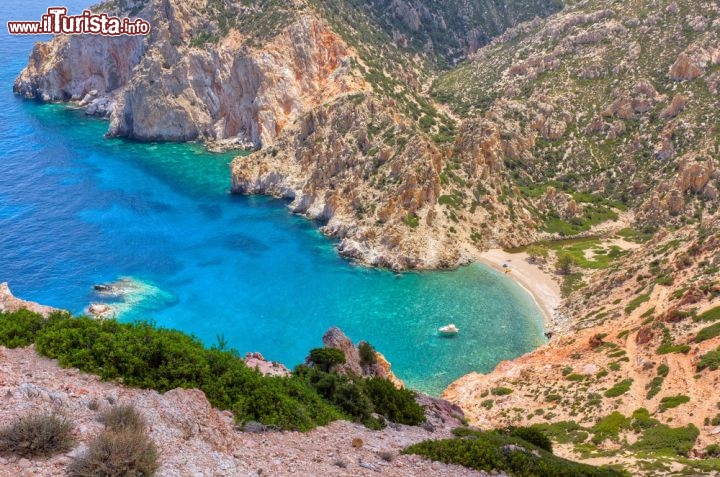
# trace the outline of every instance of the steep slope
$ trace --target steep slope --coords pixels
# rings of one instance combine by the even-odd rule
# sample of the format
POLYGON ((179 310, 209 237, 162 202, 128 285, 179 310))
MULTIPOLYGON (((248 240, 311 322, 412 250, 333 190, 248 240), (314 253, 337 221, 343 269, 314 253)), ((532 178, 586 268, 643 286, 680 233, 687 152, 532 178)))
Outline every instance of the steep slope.
POLYGON ((531 197, 544 196, 551 187, 575 194, 574 201, 591 203, 567 214, 539 211, 548 231, 578 232, 593 222, 591 215, 581 213, 599 199, 614 199, 618 208, 632 208, 642 223, 682 223, 685 217, 718 204, 717 159, 720 143, 718 123, 720 64, 720 10, 716 2, 692 1, 568 2, 566 9, 546 21, 536 20, 505 32, 463 66, 437 79, 432 92, 435 97, 448 103, 458 115, 485 117, 497 124, 506 136, 533 137, 525 155, 505 159, 524 195, 531 197))

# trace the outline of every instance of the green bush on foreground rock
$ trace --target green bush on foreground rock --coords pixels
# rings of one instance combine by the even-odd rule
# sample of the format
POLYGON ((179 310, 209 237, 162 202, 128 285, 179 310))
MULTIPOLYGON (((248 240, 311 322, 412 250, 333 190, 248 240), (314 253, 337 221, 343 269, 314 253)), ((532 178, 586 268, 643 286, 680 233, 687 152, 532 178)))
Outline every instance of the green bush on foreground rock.
POLYGON ((341 418, 367 422, 378 428, 378 423, 366 417, 374 412, 407 424, 418 424, 424 421, 423 409, 412 399, 409 391, 396 389, 391 383, 377 385, 373 380, 348 379, 339 390, 340 395, 329 398, 317 388, 318 384, 300 374, 287 377, 267 376, 247 367, 236 351, 204 347, 199 340, 178 331, 158 328, 148 323, 120 323, 114 320, 99 321, 85 317, 73 317, 67 314, 55 313, 46 320, 39 316, 24 311, 15 313, 0 313, 0 344, 15 347, 35 343, 38 353, 58 360, 61 365, 96 374, 106 380, 118 380, 129 386, 152 389, 162 392, 179 387, 201 389, 215 407, 232 410, 239 423, 254 421, 279 428, 305 431, 341 418))
POLYGON ((7 427, 0 429, 0 454, 27 457, 45 457, 68 451, 75 444, 72 435, 73 425, 64 418, 51 414, 39 414, 19 418, 7 427))
POLYGON ((518 477, 580 477, 585 476, 589 477, 622 476, 619 472, 609 468, 595 467, 562 459, 543 449, 518 437, 493 431, 485 432, 468 429, 462 429, 455 433, 458 437, 449 439, 424 441, 410 446, 402 452, 409 454, 416 454, 441 462, 460 465, 482 471, 494 471, 505 472, 518 477))
POLYGON ((327 372, 335 365, 339 364, 343 364, 346 362, 346 358, 342 350, 331 348, 315 348, 310 351, 310 359, 320 370, 327 372))

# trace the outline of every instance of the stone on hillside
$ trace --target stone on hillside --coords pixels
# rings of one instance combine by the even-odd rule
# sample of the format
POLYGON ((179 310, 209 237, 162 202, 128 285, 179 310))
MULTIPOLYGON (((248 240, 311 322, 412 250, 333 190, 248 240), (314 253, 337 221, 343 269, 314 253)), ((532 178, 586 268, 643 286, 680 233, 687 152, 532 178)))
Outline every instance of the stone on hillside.
POLYGON ((703 74, 703 70, 693 62, 689 55, 685 53, 681 53, 677 58, 673 65, 670 67, 669 74, 670 78, 676 81, 683 81, 695 79, 703 74))

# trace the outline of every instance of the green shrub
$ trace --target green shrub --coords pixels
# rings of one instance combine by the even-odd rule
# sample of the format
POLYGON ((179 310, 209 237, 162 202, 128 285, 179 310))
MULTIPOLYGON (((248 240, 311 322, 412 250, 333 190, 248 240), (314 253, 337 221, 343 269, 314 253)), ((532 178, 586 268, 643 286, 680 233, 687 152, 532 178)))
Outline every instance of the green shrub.
POLYGON ((532 444, 546 451, 551 453, 553 452, 552 443, 548 436, 538 428, 534 427, 512 427, 506 431, 509 436, 516 437, 532 444))
POLYGON ((694 321, 715 321, 720 320, 720 306, 713 308, 702 313, 694 318, 694 321))
POLYGON ((36 335, 45 322, 45 318, 38 314, 23 309, 13 313, 0 313, 0 343, 9 348, 22 347, 27 346, 33 343, 36 335))
POLYGON ((386 379, 375 377, 363 381, 365 391, 372 402, 375 412, 386 417, 393 422, 409 425, 418 425, 426 420, 423 408, 415 401, 415 393, 409 390, 396 388, 395 385, 386 379))
POLYGON ((415 393, 406 389, 399 389, 389 380, 377 377, 365 379, 325 372, 300 365, 296 370, 297 377, 307 383, 318 392, 320 396, 332 403, 347 415, 374 428, 383 425, 371 420, 371 415, 375 413, 384 416, 390 421, 409 425, 417 425, 425 421, 424 409, 415 401, 415 393))
POLYGON ((73 477, 118 477, 123 476, 146 477, 152 476, 159 467, 157 450, 155 445, 143 430, 124 429, 118 432, 114 431, 104 431, 94 440, 90 442, 86 451, 68 466, 68 476, 73 477))
POLYGON ((701 371, 707 368, 713 371, 717 370, 720 366, 720 346, 715 350, 709 352, 701 356, 698 362, 697 367, 697 371, 701 371))
POLYGON ((491 389, 491 394, 497 396, 510 395, 513 391, 513 389, 500 386, 502 387, 496 387, 491 389))
POLYGON ((555 267, 558 272, 564 275, 569 275, 573 268, 576 264, 576 262, 572 255, 566 252, 560 252, 557 256, 555 267))
POLYGON ((315 348, 310 351, 310 360, 320 369, 327 372, 336 364, 344 364, 346 361, 346 357, 342 350, 331 348, 315 348))
POLYGON ((720 445, 716 444, 709 444, 705 449, 705 455, 708 457, 720 457, 720 445))
POLYGON ((604 396, 612 398, 617 397, 628 392, 634 380, 630 378, 621 381, 617 383, 609 389, 605 391, 604 396))
POLYGON ((639 295, 630 301, 628 305, 624 308, 625 313, 629 315, 642 304, 650 300, 650 293, 647 294, 639 295))
POLYGON ((668 375, 669 371, 669 366, 666 364, 660 364, 657 369, 657 374, 662 377, 666 377, 668 375))
POLYGON ((632 429, 637 432, 657 426, 660 422, 657 420, 650 417, 649 411, 645 408, 640 408, 633 412, 631 425, 632 429))
POLYGON ((689 396, 679 395, 674 396, 667 396, 662 398, 660 402, 659 411, 663 412, 668 409, 674 408, 682 404, 689 402, 690 400, 689 396))
POLYGON ((677 353, 687 354, 691 350, 690 346, 685 344, 679 345, 675 345, 671 343, 662 343, 655 352, 660 355, 664 354, 677 353))
POLYGON ((664 379, 662 376, 656 376, 652 380, 646 387, 648 391, 646 397, 647 399, 651 399, 660 392, 664 379))
POLYGON ((589 434, 584 428, 574 421, 559 421, 561 422, 536 424, 531 427, 539 430, 561 444, 573 443, 578 444, 583 442, 588 438, 589 434))
POLYGON ((402 219, 403 223, 411 228, 417 228, 419 225, 419 217, 415 214, 408 214, 402 219))
POLYGON ((436 461, 463 466, 481 471, 489 471, 501 472, 520 477, 549 477, 620 476, 620 472, 607 468, 598 468, 574 462, 557 457, 551 453, 517 437, 501 433, 474 431, 468 429, 464 432, 464 436, 450 439, 424 441, 413 445, 404 450, 403 453, 420 455, 436 461))
POLYGON ((74 441, 72 435, 73 425, 65 419, 52 414, 38 414, 19 418, 7 427, 0 429, 0 454, 27 457, 45 457, 65 452, 72 448, 74 441))
POLYGON ((593 434, 592 440, 594 444, 599 444, 608 439, 614 440, 618 440, 620 430, 629 428, 631 423, 630 419, 616 411, 611 414, 599 420, 590 430, 593 434))
POLYGON ((715 337, 720 336, 720 322, 711 325, 700 330, 696 336, 695 341, 697 342, 701 342, 715 337))
POLYGON ((699 431, 697 427, 690 423, 687 427, 672 428, 664 424, 659 424, 657 426, 647 429, 636 443, 630 447, 634 450, 644 452, 649 452, 667 455, 686 455, 692 448, 699 435, 699 431))

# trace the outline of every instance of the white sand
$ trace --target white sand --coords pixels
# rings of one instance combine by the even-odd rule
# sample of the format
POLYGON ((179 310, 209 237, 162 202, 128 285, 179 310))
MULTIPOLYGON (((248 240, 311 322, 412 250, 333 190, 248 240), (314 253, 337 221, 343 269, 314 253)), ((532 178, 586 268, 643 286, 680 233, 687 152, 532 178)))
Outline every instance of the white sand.
POLYGON ((528 256, 526 252, 510 253, 500 249, 492 249, 480 254, 477 260, 502 272, 510 270, 506 275, 514 280, 526 290, 532 297, 544 314, 546 329, 552 330, 554 326, 554 319, 555 313, 561 302, 561 293, 559 284, 553 279, 552 275, 542 270, 538 266, 531 264, 527 261, 528 256), (503 267, 504 263, 508 267, 503 267))

